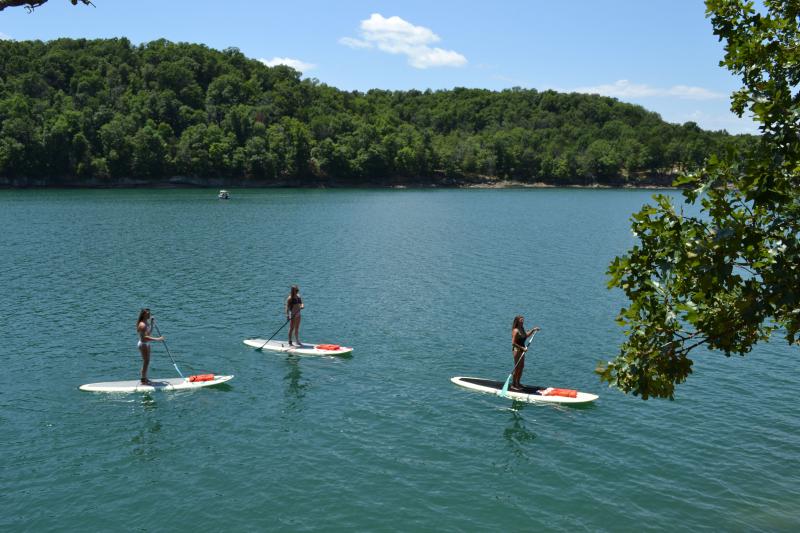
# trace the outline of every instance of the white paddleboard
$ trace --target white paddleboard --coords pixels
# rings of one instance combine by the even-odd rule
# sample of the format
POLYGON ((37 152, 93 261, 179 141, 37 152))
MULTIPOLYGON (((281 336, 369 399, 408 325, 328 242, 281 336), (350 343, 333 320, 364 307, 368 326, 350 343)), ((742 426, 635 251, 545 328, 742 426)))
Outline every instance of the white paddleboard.
MULTIPOLYGON (((516 391, 508 390, 506 396, 511 399, 533 403, 548 403, 577 405, 590 403, 598 399, 597 395, 578 391, 576 397, 556 396, 546 395, 548 388, 535 386, 523 386, 523 391, 516 391)), ((458 376, 450 379, 455 384, 468 389, 497 395, 503 388, 505 382, 472 377, 464 377, 458 376)))
POLYGON ((143 392, 187 390, 212 386, 226 382, 233 379, 234 375, 214 375, 214 379, 207 381, 189 381, 189 378, 183 378, 151 379, 149 384, 143 384, 138 380, 92 383, 79 386, 80 390, 95 392, 120 393, 143 392))
POLYGON ((353 351, 353 348, 340 346, 336 349, 326 349, 319 344, 308 344, 304 343, 298 346, 296 343, 290 346, 287 341, 271 340, 267 343, 265 339, 257 339, 247 339, 242 342, 247 345, 259 349, 296 355, 309 356, 341 356, 349 354, 353 351))

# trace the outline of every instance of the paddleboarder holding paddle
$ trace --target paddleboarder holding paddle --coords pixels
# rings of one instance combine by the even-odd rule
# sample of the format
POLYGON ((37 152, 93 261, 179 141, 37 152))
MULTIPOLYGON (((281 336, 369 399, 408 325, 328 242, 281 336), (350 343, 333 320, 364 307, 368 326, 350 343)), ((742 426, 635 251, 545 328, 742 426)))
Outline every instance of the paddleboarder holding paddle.
POLYGON ((294 335, 298 346, 302 345, 299 339, 299 328, 301 320, 301 310, 305 307, 299 294, 299 289, 297 285, 293 285, 291 288, 290 293, 286 300, 285 307, 286 318, 290 323, 288 338, 288 344, 292 346, 292 333, 294 330, 294 335))
POLYGON ((149 308, 142 308, 137 323, 137 329, 138 341, 137 346, 141 354, 143 362, 142 364, 141 379, 141 384, 149 384, 147 377, 147 373, 150 360, 151 349, 149 342, 166 340, 163 336, 155 337, 151 336, 151 332, 153 325, 149 308))
POLYGON ((526 341, 531 335, 540 330, 540 327, 535 327, 528 331, 524 330, 524 317, 518 314, 514 319, 512 326, 512 349, 514 360, 514 365, 513 378, 509 390, 518 391, 522 390, 521 378, 524 367, 524 355, 527 350, 526 341))

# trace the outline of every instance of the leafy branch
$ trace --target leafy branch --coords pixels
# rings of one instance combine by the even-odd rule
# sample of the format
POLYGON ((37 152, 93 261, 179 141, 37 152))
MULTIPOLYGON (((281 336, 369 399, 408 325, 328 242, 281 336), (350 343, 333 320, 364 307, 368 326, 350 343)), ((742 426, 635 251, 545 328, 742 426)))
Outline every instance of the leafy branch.
POLYGON ((684 205, 700 207, 701 217, 684 217, 666 196, 655 195, 656 205, 646 205, 632 217, 632 229, 641 242, 609 265, 609 287, 622 289, 630 303, 617 317, 627 337, 614 361, 599 364, 597 371, 603 381, 640 397, 673 397, 675 386, 685 381, 692 371, 691 351, 702 345, 727 356, 747 354, 758 342, 768 340, 773 332, 781 330, 788 344, 797 344, 800 327, 800 102, 800 30, 800 4, 789 0, 764 0, 765 12, 756 12, 751 1, 740 0, 706 0, 706 7, 716 35, 726 42, 726 55, 721 64, 742 77, 743 87, 732 95, 732 110, 741 116, 748 111, 760 124, 761 136, 757 145, 745 149, 730 147, 725 153, 709 157, 701 171, 675 180, 675 185, 683 188, 684 205), (687 326, 696 332, 688 336, 681 333, 687 326))

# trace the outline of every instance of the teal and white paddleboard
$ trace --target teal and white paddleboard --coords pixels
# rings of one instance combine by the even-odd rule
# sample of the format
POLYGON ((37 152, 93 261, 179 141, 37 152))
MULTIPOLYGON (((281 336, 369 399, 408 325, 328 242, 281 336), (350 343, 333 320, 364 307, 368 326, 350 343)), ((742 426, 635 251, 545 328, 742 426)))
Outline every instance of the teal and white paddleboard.
POLYGON ((143 384, 138 380, 92 383, 79 386, 79 390, 94 392, 117 393, 149 392, 160 391, 173 391, 194 389, 213 386, 230 381, 235 376, 231 375, 214 375, 213 379, 204 381, 190 381, 190 377, 182 378, 152 379, 149 384, 143 384))
MULTIPOLYGON (((574 391, 575 397, 559 395, 550 395, 564 389, 555 389, 551 387, 523 386, 521 391, 508 390, 503 396, 511 399, 533 403, 544 403, 577 405, 590 403, 598 399, 597 395, 578 391, 574 391)), ((491 394, 500 395, 505 382, 479 378, 458 376, 450 379, 455 384, 468 389, 491 394)))
POLYGON ((309 356, 341 356, 350 354, 353 350, 353 348, 338 345, 328 344, 310 344, 304 343, 300 345, 296 344, 289 345, 288 341, 278 340, 271 340, 268 342, 264 339, 255 338, 242 341, 247 345, 259 349, 276 352, 280 352, 294 355, 309 356))

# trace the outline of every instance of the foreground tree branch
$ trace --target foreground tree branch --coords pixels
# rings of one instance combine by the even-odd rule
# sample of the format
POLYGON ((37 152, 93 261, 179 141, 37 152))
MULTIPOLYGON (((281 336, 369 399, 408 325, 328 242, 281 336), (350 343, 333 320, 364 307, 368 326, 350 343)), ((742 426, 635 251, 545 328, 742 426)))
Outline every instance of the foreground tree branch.
POLYGON ((621 288, 631 303, 619 313, 618 322, 625 327, 627 338, 615 360, 599 365, 597 371, 605 382, 636 395, 673 398, 675 385, 683 382, 693 370, 689 353, 702 344, 727 356, 747 354, 757 342, 769 339, 773 332, 779 332, 789 344, 797 344, 800 325, 800 122, 797 117, 800 106, 800 5, 794 0, 764 0, 763 13, 755 10, 750 0, 705 0, 716 36, 726 42, 724 59, 720 64, 742 78, 743 87, 732 95, 731 109, 741 117, 747 111, 760 123, 761 138, 755 146, 710 157, 701 171, 678 179, 675 184, 684 187, 684 203, 698 205, 704 216, 697 218, 684 217, 667 196, 656 195, 657 206, 648 205, 632 217, 632 228, 640 242, 623 256, 615 258, 609 268, 609 288, 621 288), (690 344, 680 332, 691 329, 701 341, 690 344))
MULTIPOLYGON (((0 0, 0 11, 1 11, 9 7, 23 7, 30 12, 47 2, 49 0, 0 0)), ((86 5, 95 5, 89 0, 68 0, 74 5, 80 2, 86 5)))

